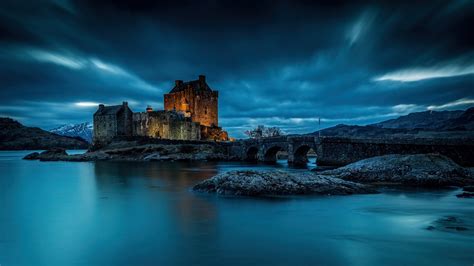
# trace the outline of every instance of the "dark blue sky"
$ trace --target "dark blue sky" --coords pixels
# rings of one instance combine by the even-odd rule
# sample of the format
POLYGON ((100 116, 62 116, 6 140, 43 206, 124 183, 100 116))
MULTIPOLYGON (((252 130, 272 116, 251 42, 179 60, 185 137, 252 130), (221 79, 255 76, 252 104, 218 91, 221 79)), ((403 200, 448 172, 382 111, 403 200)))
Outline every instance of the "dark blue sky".
POLYGON ((364 124, 387 119, 415 111, 463 109, 474 105, 474 1, 398 1, 394 3, 346 1, 330 1, 319 3, 312 1, 175 1, 150 3, 138 1, 89 1, 43 0, 32 1, 2 0, 0 4, 0 116, 10 116, 26 124, 48 129, 61 124, 90 121, 98 103, 115 104, 127 100, 134 111, 142 111, 149 103, 156 109, 162 108, 162 95, 171 89, 175 79, 191 80, 204 73, 211 87, 220 91, 220 124, 234 136, 241 137, 244 130, 259 124, 282 127, 288 133, 315 132, 319 116, 324 127, 341 123, 364 124))

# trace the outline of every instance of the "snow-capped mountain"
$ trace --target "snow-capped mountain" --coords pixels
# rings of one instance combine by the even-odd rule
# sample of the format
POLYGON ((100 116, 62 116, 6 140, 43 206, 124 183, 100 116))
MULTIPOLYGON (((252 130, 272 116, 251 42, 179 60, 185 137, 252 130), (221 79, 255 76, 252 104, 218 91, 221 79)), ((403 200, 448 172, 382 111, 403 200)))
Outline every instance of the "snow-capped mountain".
POLYGON ((60 126, 56 128, 50 130, 50 132, 60 135, 67 136, 76 137, 80 137, 89 142, 92 142, 93 130, 93 124, 90 122, 83 122, 85 123, 75 124, 69 124, 60 126))

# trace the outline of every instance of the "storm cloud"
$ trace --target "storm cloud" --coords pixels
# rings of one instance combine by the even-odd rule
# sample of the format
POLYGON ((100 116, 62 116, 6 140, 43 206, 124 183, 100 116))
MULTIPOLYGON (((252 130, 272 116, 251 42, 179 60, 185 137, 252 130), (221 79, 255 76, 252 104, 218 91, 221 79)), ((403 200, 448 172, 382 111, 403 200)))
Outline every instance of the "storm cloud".
POLYGON ((474 105, 474 33, 470 28, 474 23, 474 3, 470 1, 438 1, 389 3, 348 1, 199 1, 75 1, 59 0, 15 1, 8 0, 0 2, 0 115, 13 117, 28 125, 50 128, 61 124, 90 121, 98 103, 115 104, 127 100, 134 111, 141 111, 149 104, 156 108, 162 108, 162 94, 168 92, 176 79, 191 80, 204 73, 211 87, 220 91, 219 112, 220 124, 234 136, 241 137, 243 131, 259 124, 282 127, 287 133, 303 133, 317 130, 320 117, 323 128, 341 123, 366 124, 416 111, 455 109, 463 109, 474 105))

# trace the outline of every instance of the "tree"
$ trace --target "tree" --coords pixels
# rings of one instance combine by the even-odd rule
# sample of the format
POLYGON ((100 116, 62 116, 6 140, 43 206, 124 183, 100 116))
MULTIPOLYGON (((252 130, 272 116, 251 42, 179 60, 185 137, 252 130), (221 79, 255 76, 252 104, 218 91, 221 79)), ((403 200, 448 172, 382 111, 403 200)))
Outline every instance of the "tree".
POLYGON ((266 127, 263 125, 259 125, 254 129, 245 131, 244 133, 250 138, 256 139, 270 137, 282 136, 284 133, 280 128, 276 127, 266 127))

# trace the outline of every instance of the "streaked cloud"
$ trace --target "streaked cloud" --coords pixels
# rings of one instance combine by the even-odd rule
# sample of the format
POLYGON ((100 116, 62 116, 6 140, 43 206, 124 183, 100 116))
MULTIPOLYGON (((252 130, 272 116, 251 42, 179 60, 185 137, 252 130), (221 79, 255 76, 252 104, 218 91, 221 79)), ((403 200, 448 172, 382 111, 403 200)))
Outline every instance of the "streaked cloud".
POLYGON ((74 103, 75 106, 80 107, 96 107, 100 104, 99 103, 93 102, 78 102, 74 103))
POLYGON ((373 10, 367 10, 352 24, 347 32, 347 37, 351 46, 352 45, 354 44, 361 38, 363 34, 367 33, 370 29, 370 27, 374 20, 375 20, 376 14, 373 10))
POLYGON ((117 75, 130 76, 132 75, 128 73, 119 67, 108 63, 106 63, 98 59, 94 58, 93 57, 90 61, 92 65, 93 66, 102 71, 117 75))
POLYGON ((388 81, 411 82, 420 81, 422 80, 438 78, 446 78, 474 74, 474 64, 466 66, 450 65, 437 67, 425 68, 413 68, 392 72, 381 76, 374 79, 376 81, 388 81))
POLYGON ((145 81, 141 78, 134 74, 127 71, 120 67, 113 64, 107 63, 100 60, 96 58, 89 59, 91 65, 96 69, 103 72, 120 77, 125 78, 129 87, 135 88, 139 88, 145 90, 158 92, 160 90, 154 86, 145 81))
POLYGON ((438 110, 447 109, 455 107, 460 107, 470 105, 474 105, 474 99, 472 98, 464 98, 454 101, 450 102, 440 105, 431 105, 426 108, 429 110, 438 110))
POLYGON ((405 114, 422 110, 424 108, 421 106, 419 106, 415 104, 399 104, 394 106, 393 105, 392 110, 395 112, 399 114, 405 114))
POLYGON ((136 75, 118 66, 111 63, 105 62, 97 58, 77 55, 70 52, 63 52, 63 53, 32 48, 25 48, 20 51, 20 58, 23 59, 25 54, 31 59, 39 62, 52 64, 74 70, 78 71, 87 69, 101 73, 112 75, 118 78, 122 78, 126 80, 126 84, 132 88, 138 88, 150 91, 158 91, 157 88, 136 75))
POLYGON ((32 49, 34 50, 27 50, 26 52, 31 58, 40 62, 50 63, 76 70, 82 69, 87 65, 87 61, 67 55, 47 51, 32 49))
POLYGON ((250 5, 246 0, 229 3, 192 1, 185 5, 175 1, 170 1, 165 9, 159 1, 142 4, 136 2, 106 1, 41 0, 28 2, 28 7, 21 1, 0 1, 0 62, 0 112, 5 115, 22 118, 22 122, 46 128, 65 123, 90 121, 98 103, 117 104, 127 100, 134 111, 142 111, 149 103, 156 109, 163 108, 163 94, 172 89, 175 79, 192 80, 205 73, 210 87, 219 90, 219 124, 237 138, 245 130, 256 125, 278 126, 288 133, 305 133, 315 131, 321 116, 321 128, 341 123, 364 125, 429 108, 464 108, 470 106, 461 104, 474 98, 472 68, 474 61, 472 30, 468 27, 474 19, 474 14, 467 3, 436 2, 415 3, 363 3, 355 1, 323 5, 314 1, 259 1, 250 5), (200 20, 186 21, 182 17, 194 17, 199 9, 200 20))

